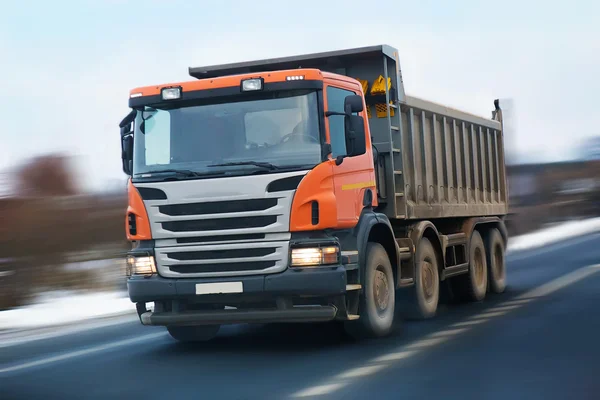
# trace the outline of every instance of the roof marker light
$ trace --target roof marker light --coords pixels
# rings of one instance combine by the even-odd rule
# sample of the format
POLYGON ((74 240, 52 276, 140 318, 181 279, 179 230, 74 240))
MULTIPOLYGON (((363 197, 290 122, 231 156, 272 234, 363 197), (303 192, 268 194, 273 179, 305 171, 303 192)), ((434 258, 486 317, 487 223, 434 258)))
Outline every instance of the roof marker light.
POLYGON ((139 92, 137 93, 132 93, 130 96, 130 98, 135 98, 143 96, 143 93, 139 92))
POLYGON ((287 81, 304 80, 304 76, 287 76, 286 79, 287 81))

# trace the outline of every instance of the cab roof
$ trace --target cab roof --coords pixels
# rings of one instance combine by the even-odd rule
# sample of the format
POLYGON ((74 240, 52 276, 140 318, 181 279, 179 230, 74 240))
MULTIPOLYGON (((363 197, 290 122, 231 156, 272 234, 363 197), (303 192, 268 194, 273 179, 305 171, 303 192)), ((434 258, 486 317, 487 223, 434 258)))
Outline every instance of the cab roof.
POLYGON ((218 77, 211 79, 201 79, 197 80, 162 84, 135 88, 130 91, 130 96, 136 97, 160 95, 162 89, 172 87, 181 87, 182 92, 186 92, 231 87, 239 87, 243 80, 254 78, 263 78, 265 84, 279 82, 285 82, 289 77, 296 76, 302 76, 304 81, 323 81, 324 75, 320 70, 314 69, 295 69, 293 70, 269 71, 218 77))

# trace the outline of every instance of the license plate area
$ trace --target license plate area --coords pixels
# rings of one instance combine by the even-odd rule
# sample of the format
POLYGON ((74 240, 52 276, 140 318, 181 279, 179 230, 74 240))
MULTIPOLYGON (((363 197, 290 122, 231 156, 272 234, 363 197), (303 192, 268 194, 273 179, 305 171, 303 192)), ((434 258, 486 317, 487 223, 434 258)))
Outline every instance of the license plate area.
POLYGON ((215 283, 209 283, 197 284, 195 285, 196 295, 218 294, 222 294, 243 293, 243 282, 217 282, 215 283))

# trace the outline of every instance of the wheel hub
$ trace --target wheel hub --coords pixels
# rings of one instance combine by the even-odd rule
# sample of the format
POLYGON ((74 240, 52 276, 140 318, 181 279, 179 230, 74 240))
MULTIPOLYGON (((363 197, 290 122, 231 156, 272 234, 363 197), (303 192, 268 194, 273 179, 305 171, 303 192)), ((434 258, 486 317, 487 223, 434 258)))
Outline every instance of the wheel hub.
POLYGON ((475 277, 475 281, 478 286, 482 286, 484 283, 484 274, 483 267, 484 269, 483 260, 483 256, 482 252, 480 248, 476 248, 474 254, 474 265, 473 265, 475 277))
POLYGON ((434 276, 433 265, 427 261, 422 261, 422 287, 425 298, 429 301, 433 297, 434 293, 434 276))
POLYGON ((389 285, 387 276, 381 269, 377 269, 375 274, 374 287, 375 301, 379 312, 385 311, 388 307, 389 297, 389 285))

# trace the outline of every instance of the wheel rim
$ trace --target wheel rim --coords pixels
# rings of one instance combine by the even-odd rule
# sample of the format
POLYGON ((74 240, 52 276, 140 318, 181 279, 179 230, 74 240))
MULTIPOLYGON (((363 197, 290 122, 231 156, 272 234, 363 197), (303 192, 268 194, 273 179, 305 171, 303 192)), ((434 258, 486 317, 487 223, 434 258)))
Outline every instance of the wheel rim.
POLYGON ((374 286, 374 292, 375 302, 378 314, 383 314, 387 310, 389 303, 389 283, 387 275, 384 271, 382 266, 378 266, 375 273, 374 286))
POLYGON ((484 286, 484 272, 483 253, 480 247, 476 247, 474 253, 474 261, 473 265, 475 282, 478 287, 484 286))
POLYGON ((433 264, 428 260, 424 260, 422 263, 422 276, 421 283, 425 299, 427 302, 431 302, 434 296, 435 292, 435 276, 433 264))
POLYGON ((493 266, 495 278, 500 280, 504 278, 504 257, 501 245, 496 245, 494 251, 494 266, 493 266))

